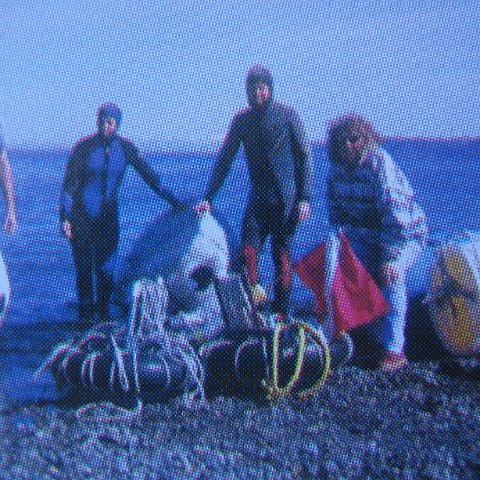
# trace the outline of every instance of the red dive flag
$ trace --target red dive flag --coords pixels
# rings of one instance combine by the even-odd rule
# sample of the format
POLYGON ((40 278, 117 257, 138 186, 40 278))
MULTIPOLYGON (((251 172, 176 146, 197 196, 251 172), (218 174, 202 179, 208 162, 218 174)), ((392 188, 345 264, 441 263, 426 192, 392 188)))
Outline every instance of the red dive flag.
POLYGON ((297 272, 305 285, 311 289, 315 296, 318 319, 321 324, 327 321, 330 315, 333 320, 335 337, 343 332, 365 324, 387 313, 389 306, 377 284, 360 261, 355 255, 345 235, 340 232, 338 246, 339 250, 333 265, 329 261, 328 255, 331 254, 332 242, 324 242, 301 259, 295 266, 297 272))

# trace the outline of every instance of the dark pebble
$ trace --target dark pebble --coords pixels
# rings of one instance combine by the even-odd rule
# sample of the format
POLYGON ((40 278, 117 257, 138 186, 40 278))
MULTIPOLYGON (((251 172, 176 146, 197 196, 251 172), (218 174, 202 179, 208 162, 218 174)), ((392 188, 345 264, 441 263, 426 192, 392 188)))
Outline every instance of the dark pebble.
POLYGON ((0 412, 0 466, 2 479, 126 479, 130 480, 167 479, 316 479, 385 479, 394 478, 469 479, 480 478, 480 417, 480 390, 478 381, 446 375, 436 363, 415 364, 394 378, 377 371, 348 366, 337 371, 315 397, 306 401, 288 399, 271 405, 230 397, 215 397, 201 409, 187 409, 180 398, 158 405, 146 405, 140 414, 125 417, 119 410, 116 415, 99 406, 94 407, 88 416, 78 418, 76 408, 50 405, 21 407, 10 405, 0 412))

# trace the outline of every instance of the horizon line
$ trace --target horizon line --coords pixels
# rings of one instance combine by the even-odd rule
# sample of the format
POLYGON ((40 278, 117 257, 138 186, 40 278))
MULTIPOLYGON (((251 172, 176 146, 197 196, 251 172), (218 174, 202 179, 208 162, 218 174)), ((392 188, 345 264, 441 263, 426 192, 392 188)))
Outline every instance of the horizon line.
MULTIPOLYGON (((158 143, 158 147, 152 149, 147 146, 153 142, 146 142, 143 146, 144 153, 146 154, 167 153, 165 152, 184 154, 190 153, 203 154, 213 154, 220 146, 222 142, 208 142, 204 143, 196 142, 166 141, 158 143)), ((480 136, 467 135, 451 136, 418 136, 396 135, 390 135, 388 136, 383 136, 383 143, 391 141, 414 141, 427 142, 431 141, 440 142, 461 142, 480 141, 480 136)), ((29 152, 33 151, 52 152, 69 152, 72 148, 59 145, 48 146, 44 145, 27 145, 23 146, 17 145, 7 146, 7 150, 17 152, 29 152)), ((324 137, 323 139, 310 140, 310 144, 314 146, 319 145, 325 145, 327 141, 324 137)), ((137 145, 142 145, 142 142, 136 142, 137 145)))

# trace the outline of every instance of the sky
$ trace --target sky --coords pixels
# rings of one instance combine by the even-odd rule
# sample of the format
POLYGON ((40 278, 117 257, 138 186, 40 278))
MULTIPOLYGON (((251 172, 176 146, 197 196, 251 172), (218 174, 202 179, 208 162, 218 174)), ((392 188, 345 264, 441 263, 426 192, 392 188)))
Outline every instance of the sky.
POLYGON ((479 136, 480 118, 480 2, 473 0, 271 0, 204 0, 0 0, 0 114, 9 146, 69 148, 81 137, 95 131, 95 111, 103 101, 117 102, 125 113, 121 133, 145 148, 172 146, 194 147, 222 141, 234 113, 245 106, 244 78, 249 67, 257 63, 268 66, 273 73, 275 98, 295 107, 304 121, 309 137, 313 140, 323 140, 329 121, 346 112, 357 112, 367 116, 384 135, 416 137, 448 137, 479 136))

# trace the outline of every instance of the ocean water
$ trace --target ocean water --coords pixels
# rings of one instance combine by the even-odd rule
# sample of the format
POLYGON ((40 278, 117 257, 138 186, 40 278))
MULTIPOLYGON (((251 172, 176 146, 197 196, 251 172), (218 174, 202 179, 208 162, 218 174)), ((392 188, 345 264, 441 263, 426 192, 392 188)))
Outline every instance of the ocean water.
MULTIPOLYGON (((18 399, 48 398, 55 395, 51 380, 40 383, 33 382, 32 373, 42 362, 55 343, 73 334, 75 321, 75 296, 73 264, 68 243, 59 233, 58 202, 60 188, 69 152, 23 151, 11 151, 10 156, 14 174, 20 229, 14 237, 1 232, 0 245, 9 273, 12 289, 11 305, 6 319, 0 330, 0 387, 6 396, 18 399)), ((466 229, 480 230, 480 210, 477 205, 480 194, 480 177, 478 173, 480 158, 480 141, 468 140, 447 141, 421 140, 396 140, 386 143, 385 147, 406 173, 428 217, 432 236, 451 235, 466 229)), ((148 162, 161 174, 164 184, 172 189, 180 198, 193 202, 202 198, 214 160, 214 154, 203 154, 170 152, 146 155, 148 162)), ((125 255, 146 224, 166 210, 168 206, 151 192, 134 171, 130 170, 125 179, 121 193, 121 233, 120 254, 125 255)), ((294 253, 297 259, 325 239, 328 229, 324 196, 327 168, 326 152, 324 145, 315 145, 313 149, 314 169, 314 193, 312 218, 298 228, 294 253)), ((238 236, 249 183, 241 154, 234 164, 229 177, 214 204, 215 211, 227 222, 229 231, 238 236)), ((271 263, 267 254, 263 256, 261 267, 266 283, 271 282, 271 263)))

